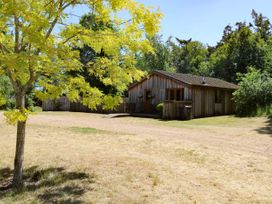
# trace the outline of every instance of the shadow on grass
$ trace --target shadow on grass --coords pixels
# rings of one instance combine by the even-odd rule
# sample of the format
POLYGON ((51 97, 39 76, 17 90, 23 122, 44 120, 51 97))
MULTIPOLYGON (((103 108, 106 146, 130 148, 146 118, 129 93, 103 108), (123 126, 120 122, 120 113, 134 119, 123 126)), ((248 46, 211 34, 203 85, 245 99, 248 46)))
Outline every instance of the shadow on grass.
POLYGON ((271 138, 272 136, 272 116, 269 116, 266 122, 265 123, 265 127, 263 127, 256 129, 257 132, 263 134, 270 134, 271 138))
POLYGON ((11 181, 13 172, 11 169, 7 168, 0 169, 0 200, 10 197, 13 197, 15 201, 20 201, 20 197, 24 197, 26 194, 30 195, 34 199, 43 203, 71 203, 76 204, 83 203, 83 201, 79 199, 84 195, 85 192, 92 190, 88 185, 95 182, 95 176, 82 172, 74 172, 66 171, 63 167, 57 168, 38 169, 37 165, 24 170, 24 187, 19 191, 14 190, 10 186, 11 181))

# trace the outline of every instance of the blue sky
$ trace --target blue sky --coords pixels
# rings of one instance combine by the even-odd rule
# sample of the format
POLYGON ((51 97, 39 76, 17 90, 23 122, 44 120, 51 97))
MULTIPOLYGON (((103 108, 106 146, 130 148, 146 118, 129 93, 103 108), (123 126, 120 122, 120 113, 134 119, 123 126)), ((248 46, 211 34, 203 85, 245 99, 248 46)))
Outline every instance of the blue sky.
POLYGON ((260 12, 265 16, 269 17, 272 21, 272 0, 167 0, 138 0, 142 3, 160 8, 164 14, 164 16, 160 33, 167 39, 169 35, 185 39, 193 38, 193 40, 197 40, 210 45, 215 45, 221 38, 225 26, 229 24, 233 25, 238 21, 244 21, 251 22, 251 12, 254 8, 258 13, 260 12))
MULTIPOLYGON (((252 21, 251 14, 252 9, 254 9, 259 13, 261 13, 272 20, 272 0, 137 0, 140 2, 148 6, 152 6, 155 8, 160 8, 164 15, 164 18, 162 22, 160 32, 163 36, 164 40, 167 40, 169 36, 178 37, 182 39, 187 39, 192 38, 193 40, 197 40, 210 45, 214 45, 221 39, 224 27, 227 25, 233 25, 239 21, 245 21, 249 22, 252 21)), ((76 14, 81 15, 87 12, 87 8, 76 8, 76 14)), ((70 21, 75 21, 75 19, 70 21)))

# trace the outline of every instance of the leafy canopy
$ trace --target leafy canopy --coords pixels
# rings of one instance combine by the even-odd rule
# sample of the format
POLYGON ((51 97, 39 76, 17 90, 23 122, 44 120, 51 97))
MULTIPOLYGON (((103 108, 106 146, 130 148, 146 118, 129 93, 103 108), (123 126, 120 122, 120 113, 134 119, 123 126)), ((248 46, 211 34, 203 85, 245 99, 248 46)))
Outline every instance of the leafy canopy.
POLYGON ((238 90, 234 92, 234 98, 237 108, 237 113, 240 115, 256 115, 256 113, 260 108, 262 109, 266 109, 267 113, 265 114, 269 114, 272 102, 272 78, 265 72, 263 73, 259 70, 257 70, 251 67, 248 73, 239 75, 239 81, 240 79, 239 86, 240 86, 238 90))
POLYGON ((145 53, 137 55, 138 67, 144 70, 148 71, 159 70, 157 69, 162 70, 173 72, 177 71, 176 70, 172 65, 171 60, 171 50, 169 46, 163 42, 162 37, 162 36, 157 35, 152 37, 148 37, 154 49, 154 53, 145 53))
MULTIPOLYGON (((0 75, 4 75, 8 76, 12 84, 17 99, 20 95, 24 97, 29 89, 35 84, 36 88, 35 93, 40 100, 53 99, 65 94, 73 101, 82 100, 83 104, 91 108, 95 109, 98 105, 102 104, 104 108, 112 108, 121 101, 121 94, 132 81, 140 79, 144 73, 136 68, 135 53, 142 52, 152 52, 152 47, 149 41, 143 36, 157 33, 161 16, 160 12, 145 8, 144 5, 138 3, 132 0, 40 0, 1 0, 0 5, 0 75), (82 64, 79 59, 80 58, 79 51, 75 47, 81 48, 84 46, 88 46, 98 53, 103 48, 106 55, 111 56, 111 58, 100 57, 88 65, 88 72, 96 76, 103 84, 114 86, 117 91, 116 94, 106 94, 97 87, 93 87, 81 76, 72 76, 65 73, 75 70, 82 70, 82 64), (111 29, 108 25, 101 30, 94 27, 87 27, 80 24, 68 24, 67 19, 69 16, 69 9, 78 5, 84 5, 89 7, 91 13, 93 13, 100 22, 113 22, 117 29, 111 29), (118 12, 123 10, 127 11, 130 17, 129 19, 124 19, 119 17, 118 12)), ((15 110, 12 113, 6 114, 13 122, 25 120, 27 115, 24 103, 18 103, 15 110)), ((2 104, 6 101, 5 96, 0 92, 0 100, 2 104)))

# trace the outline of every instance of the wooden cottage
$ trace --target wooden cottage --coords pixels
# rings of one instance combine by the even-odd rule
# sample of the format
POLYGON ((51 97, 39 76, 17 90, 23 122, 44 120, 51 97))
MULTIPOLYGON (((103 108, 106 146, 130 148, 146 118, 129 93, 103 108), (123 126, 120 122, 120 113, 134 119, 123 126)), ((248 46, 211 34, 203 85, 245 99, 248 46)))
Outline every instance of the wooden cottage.
POLYGON ((168 119, 186 119, 204 117, 218 115, 233 114, 236 109, 232 100, 232 94, 238 87, 238 86, 220 79, 208 77, 204 77, 188 74, 174 73, 170 73, 163 71, 154 71, 147 77, 141 80, 141 81, 130 86, 128 91, 129 105, 129 111, 137 113, 155 113, 157 104, 163 103, 163 118, 168 119))

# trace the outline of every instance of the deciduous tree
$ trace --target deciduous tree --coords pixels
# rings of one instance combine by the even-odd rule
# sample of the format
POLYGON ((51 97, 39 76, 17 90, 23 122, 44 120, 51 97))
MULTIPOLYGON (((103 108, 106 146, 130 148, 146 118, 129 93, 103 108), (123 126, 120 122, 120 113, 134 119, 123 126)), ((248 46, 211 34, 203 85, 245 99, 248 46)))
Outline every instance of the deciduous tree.
POLYGON ((82 99, 82 103, 90 108, 94 108, 102 104, 104 108, 112 108, 122 100, 119 93, 126 89, 127 85, 133 81, 139 79, 144 74, 136 68, 134 56, 135 52, 150 52, 152 48, 148 40, 143 37, 147 35, 153 35, 157 32, 161 16, 160 12, 151 10, 133 0, 38 0, 0 0, 0 7, 0 74, 8 76, 14 90, 16 102, 16 108, 5 113, 8 123, 17 124, 17 137, 14 169, 13 186, 17 188, 21 187, 23 183, 23 164, 25 140, 25 132, 27 119, 30 112, 26 108, 25 98, 29 89, 35 84, 39 88, 35 89, 36 94, 41 100, 54 99, 65 94, 74 102, 82 99), (92 47, 97 53, 104 47, 104 52, 113 57, 109 58, 100 58, 90 64, 89 73, 95 75, 103 84, 114 86, 118 92, 114 95, 107 95, 96 87, 92 87, 80 76, 72 77, 66 73, 72 70, 80 70, 82 65, 79 59, 79 52, 73 47, 81 47, 85 45, 92 47), (79 24, 69 24, 66 19, 77 5, 86 6, 103 22, 113 21, 118 27, 118 32, 108 28, 97 30, 85 27, 79 24), (131 18, 123 20, 117 12, 122 10, 127 10, 131 18))

